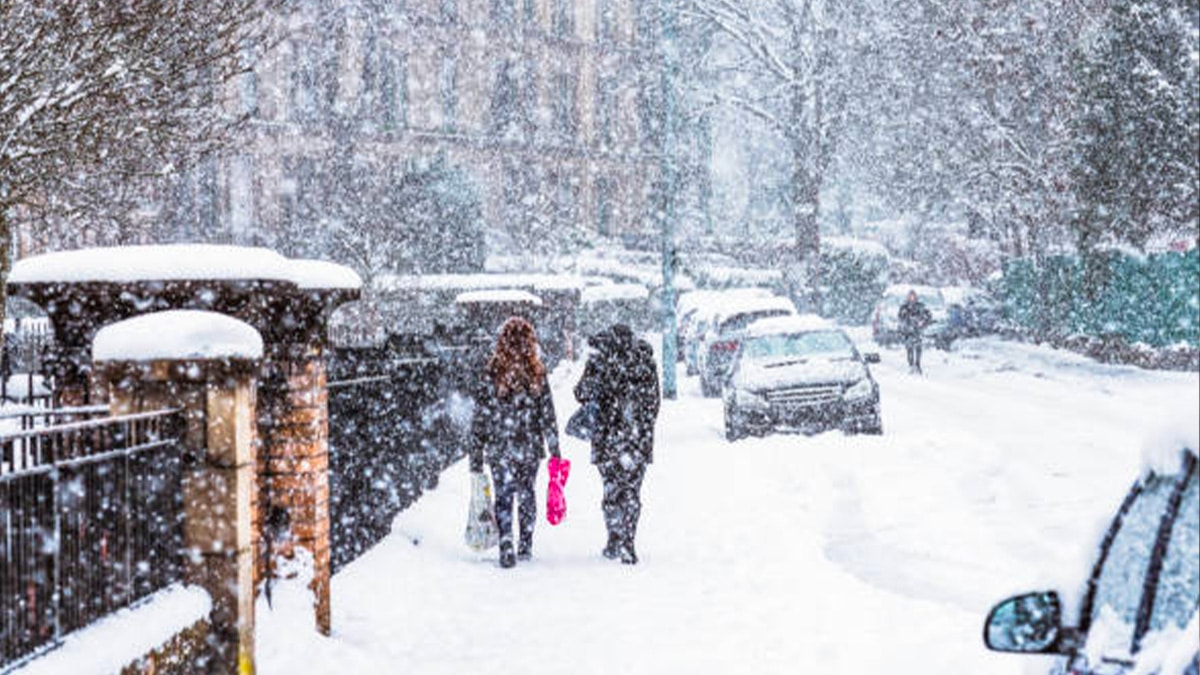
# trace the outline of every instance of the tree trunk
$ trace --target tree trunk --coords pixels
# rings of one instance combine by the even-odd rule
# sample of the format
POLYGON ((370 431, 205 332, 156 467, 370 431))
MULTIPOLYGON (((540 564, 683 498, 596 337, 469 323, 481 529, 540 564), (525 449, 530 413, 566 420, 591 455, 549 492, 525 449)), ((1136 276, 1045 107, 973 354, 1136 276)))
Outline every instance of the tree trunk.
MULTIPOLYGON (((0 327, 2 327, 6 318, 7 296, 7 281, 11 266, 11 248, 12 240, 8 215, 8 206, 0 202, 0 327)), ((6 348, 4 331, 0 328, 0 354, 3 354, 6 348)))
POLYGON ((793 139, 791 195, 792 220, 795 233, 795 268, 791 275, 792 296, 801 311, 817 313, 820 307, 820 267, 819 198, 820 182, 812 167, 809 149, 813 145, 800 139, 793 139))

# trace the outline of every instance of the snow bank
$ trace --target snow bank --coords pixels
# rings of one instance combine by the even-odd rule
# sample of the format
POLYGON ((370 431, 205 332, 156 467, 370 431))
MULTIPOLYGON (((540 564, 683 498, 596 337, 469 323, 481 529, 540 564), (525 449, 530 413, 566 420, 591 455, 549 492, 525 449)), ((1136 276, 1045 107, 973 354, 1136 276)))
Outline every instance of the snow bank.
POLYGON ((264 350, 262 340, 257 330, 242 321, 219 313, 194 310, 170 310, 136 317, 104 327, 97 334, 93 343, 93 359, 98 360, 123 360, 146 361, 164 359, 210 359, 231 358, 260 359, 264 350))
POLYGON ((168 642, 171 638, 208 615, 211 610, 211 600, 207 592, 197 586, 174 585, 156 593, 137 606, 121 610, 92 625, 66 636, 60 647, 14 671, 12 675, 110 675, 168 642))
POLYGON ((362 279, 350 268, 332 262, 309 260, 291 260, 271 250, 263 248, 202 244, 174 244, 93 248, 55 252, 23 259, 15 263, 9 281, 19 283, 88 282, 128 283, 146 281, 179 280, 226 280, 245 279, 291 281, 303 288, 360 288, 362 279))

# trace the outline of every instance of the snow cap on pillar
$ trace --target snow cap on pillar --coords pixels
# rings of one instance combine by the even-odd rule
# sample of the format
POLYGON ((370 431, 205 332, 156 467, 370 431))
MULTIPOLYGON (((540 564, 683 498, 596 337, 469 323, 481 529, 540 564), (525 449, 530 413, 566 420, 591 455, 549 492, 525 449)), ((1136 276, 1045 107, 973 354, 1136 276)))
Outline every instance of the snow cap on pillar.
POLYGON ((134 317, 104 327, 97 333, 93 343, 93 358, 97 361, 211 360, 226 359, 256 360, 263 356, 263 341, 258 331, 247 323, 220 313, 196 310, 169 310, 134 317))

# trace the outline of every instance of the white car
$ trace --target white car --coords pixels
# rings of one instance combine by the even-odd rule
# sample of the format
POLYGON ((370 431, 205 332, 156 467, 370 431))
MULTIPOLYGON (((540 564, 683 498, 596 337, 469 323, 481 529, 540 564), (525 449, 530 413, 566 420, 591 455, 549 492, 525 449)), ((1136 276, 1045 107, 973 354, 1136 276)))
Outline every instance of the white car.
POLYGON ((793 315, 797 313, 794 305, 790 299, 780 296, 741 298, 715 314, 697 348, 697 367, 700 375, 702 396, 715 397, 720 395, 721 385, 730 364, 740 344, 739 332, 750 324, 758 320, 771 317, 793 315))

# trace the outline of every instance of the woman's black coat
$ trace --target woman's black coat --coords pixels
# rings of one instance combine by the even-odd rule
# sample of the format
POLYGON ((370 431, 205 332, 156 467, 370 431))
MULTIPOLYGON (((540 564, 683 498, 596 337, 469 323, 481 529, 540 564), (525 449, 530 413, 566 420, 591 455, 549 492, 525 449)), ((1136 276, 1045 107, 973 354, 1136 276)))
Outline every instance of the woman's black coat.
POLYGON ((620 460, 623 456, 636 463, 650 463, 653 458, 654 428, 661 398, 658 376, 652 349, 648 343, 635 337, 629 327, 618 324, 589 339, 595 351, 586 364, 585 371, 574 392, 579 403, 595 402, 597 406, 596 422, 592 434, 592 463, 597 464, 620 460))
POLYGON ((524 391, 514 392, 509 397, 501 397, 492 383, 488 382, 481 386, 477 395, 472 428, 471 469, 481 471, 485 458, 490 465, 536 463, 546 456, 546 447, 554 457, 560 454, 555 411, 548 382, 544 380, 539 392, 524 391))

